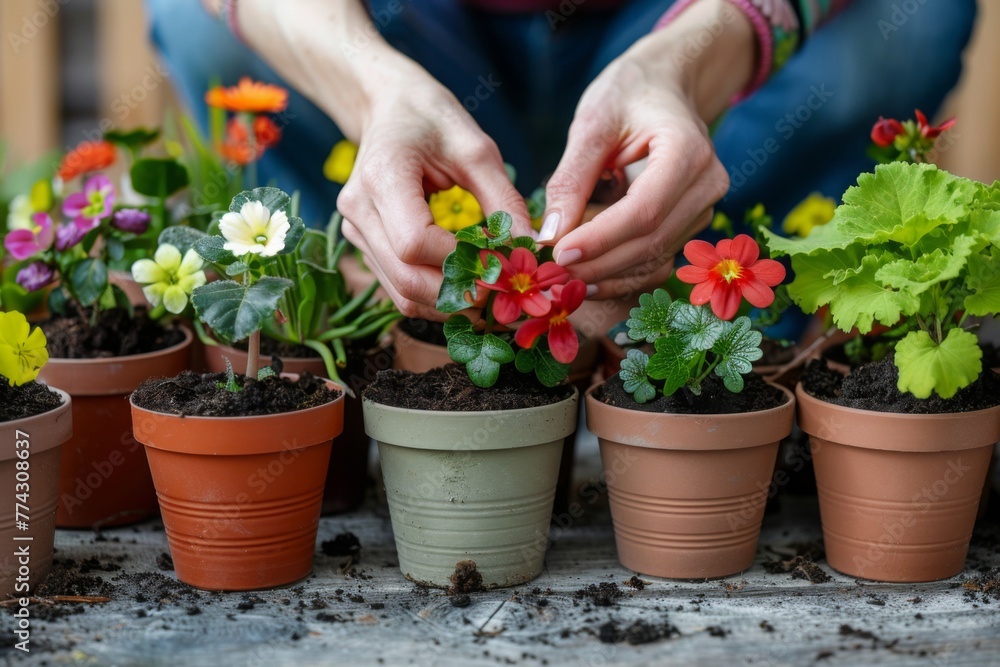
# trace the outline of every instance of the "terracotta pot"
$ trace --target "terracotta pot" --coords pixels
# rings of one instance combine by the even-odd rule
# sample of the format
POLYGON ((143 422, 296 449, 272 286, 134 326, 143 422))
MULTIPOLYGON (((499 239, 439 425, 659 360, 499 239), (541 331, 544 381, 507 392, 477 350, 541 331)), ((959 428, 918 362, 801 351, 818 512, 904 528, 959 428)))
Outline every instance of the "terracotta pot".
POLYGON ((152 308, 145 296, 142 285, 135 281, 129 271, 115 270, 109 271, 109 283, 119 287, 125 294, 131 304, 136 307, 140 307, 152 308))
POLYGON ((587 425, 599 440, 619 559, 625 567, 646 575, 684 579, 719 578, 740 572, 752 566, 779 442, 792 431, 795 403, 791 392, 779 386, 789 399, 779 407, 745 414, 697 415, 642 412, 608 405, 594 397, 595 385, 586 394, 587 425))
POLYGON ((44 579, 51 567, 55 529, 55 519, 59 488, 60 448, 72 435, 72 411, 70 396, 59 389, 51 389, 61 396, 63 405, 42 414, 22 419, 0 423, 0 489, 4 493, 0 503, 0 544, 4 545, 0 561, 0 601, 15 592, 20 599, 44 579), (22 501, 15 496, 22 493, 26 494, 21 511, 27 518, 18 517, 16 504, 22 501), (27 581, 17 581, 22 564, 28 567, 27 581), (21 563, 18 555, 26 547, 29 563, 21 563), (17 527, 15 520, 24 520, 28 525, 26 530, 17 527), (27 470, 17 470, 18 462, 24 469, 26 460, 27 470), (21 459, 20 452, 27 452, 26 459, 21 459), (27 582, 28 590, 22 587, 27 582))
MULTIPOLYGON (((375 373, 391 366, 391 353, 385 347, 376 347, 367 351, 362 359, 351 359, 341 374, 345 384, 356 396, 344 396, 344 425, 342 434, 331 454, 324 494, 322 511, 324 515, 342 513, 358 507, 364 500, 367 487, 370 440, 364 430, 360 393, 374 378, 375 373)), ((245 368, 248 352, 227 346, 205 346, 205 359, 208 372, 225 372, 225 356, 238 369, 245 368)), ((319 377, 324 377, 328 374, 321 358, 290 358, 282 357, 283 371, 297 374, 308 372, 319 377)), ((260 356, 260 363, 269 364, 271 359, 260 356)))
POLYGON ((300 411, 272 415, 244 417, 182 417, 131 406, 136 438, 145 445, 160 503, 165 530, 178 579, 193 586, 210 590, 253 590, 275 587, 302 579, 311 572, 324 485, 333 440, 343 427, 343 394, 334 402, 300 411))
POLYGON ((963 413, 916 415, 868 411, 837 406, 809 395, 798 385, 800 427, 809 434, 817 481, 827 560, 832 568, 851 576, 890 582, 924 582, 952 577, 963 570, 988 464, 1000 431, 1000 407, 963 413))
POLYGON ((446 347, 425 342, 412 337, 403 331, 397 322, 391 330, 394 352, 393 369, 422 373, 452 363, 446 347))
POLYGON ((50 359, 39 375, 38 380, 63 389, 72 397, 73 436, 62 449, 60 496, 56 520, 57 526, 66 528, 114 527, 139 522, 157 514, 158 507, 145 453, 133 437, 128 395, 149 377, 171 377, 189 367, 189 351, 193 336, 189 330, 182 328, 184 340, 171 347, 148 353, 111 358, 91 359, 50 359))
POLYGON ((546 406, 517 410, 481 412, 441 412, 398 408, 363 400, 367 434, 377 440, 400 568, 405 577, 427 586, 446 587, 459 561, 474 560, 487 588, 521 584, 538 576, 542 570, 563 442, 576 426, 578 395, 575 389, 571 398, 546 406))

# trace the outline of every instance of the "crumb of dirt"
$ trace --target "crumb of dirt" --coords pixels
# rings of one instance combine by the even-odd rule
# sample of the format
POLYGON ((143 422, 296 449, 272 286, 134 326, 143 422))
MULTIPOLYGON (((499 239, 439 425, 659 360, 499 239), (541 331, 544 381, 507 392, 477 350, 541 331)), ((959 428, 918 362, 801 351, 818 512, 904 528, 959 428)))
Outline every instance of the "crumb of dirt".
POLYGON ((790 557, 780 557, 775 560, 766 561, 761 564, 768 574, 781 574, 790 573, 793 578, 804 579, 813 584, 830 582, 833 579, 814 562, 825 557, 824 549, 821 542, 805 542, 788 545, 795 551, 790 557))
POLYGON ((817 654, 815 661, 822 661, 830 658, 834 656, 834 653, 831 651, 822 651, 817 654))
POLYGON ((841 636, 852 637, 864 640, 870 640, 874 642, 878 642, 879 638, 870 631, 858 629, 854 628, 848 624, 841 624, 839 628, 839 633, 841 636))
POLYGON ((719 626, 708 626, 706 630, 710 636, 718 638, 725 638, 731 632, 719 626))
POLYGON ((485 590, 483 587, 483 579, 481 574, 478 570, 475 562, 470 560, 465 560, 457 563, 454 571, 450 578, 451 586, 447 589, 446 594, 451 595, 479 592, 485 590))
POLYGON ((626 586, 628 586, 638 591, 643 591, 647 583, 639 578, 638 576, 633 575, 632 577, 624 582, 626 586))
POLYGON ((157 568, 163 571, 173 571, 174 569, 172 558, 168 553, 162 552, 156 559, 157 568))
POLYGON ((510 364, 502 367, 499 380, 494 386, 487 389, 478 387, 471 382, 464 367, 454 364, 449 365, 418 374, 407 371, 391 370, 380 371, 373 382, 363 392, 364 399, 381 404, 420 410, 455 411, 511 410, 552 404, 568 398, 572 392, 572 387, 565 385, 546 387, 540 384, 531 376, 518 372, 510 364))
POLYGON ((197 606, 191 606, 186 609, 186 614, 189 616, 193 616, 200 615, 202 612, 201 608, 197 606))
POLYGON ((58 394, 50 390, 46 385, 35 382, 30 382, 20 386, 10 386, 8 382, 0 382, 0 422, 6 422, 42 414, 55 409, 62 405, 62 399, 58 394))
POLYGON ((816 360, 809 363, 802 376, 802 383, 805 390, 814 397, 841 406, 884 412, 915 414, 935 414, 973 411, 996 406, 1000 401, 1000 374, 985 372, 972 384, 960 390, 952 398, 943 399, 935 394, 926 399, 919 399, 908 393, 898 391, 898 370, 895 366, 893 354, 889 353, 884 359, 858 367, 846 376, 828 366, 825 360, 816 360))
POLYGON ((340 395, 340 391, 329 389, 325 381, 307 372, 300 375, 298 381, 274 375, 259 381, 237 374, 236 381, 242 388, 236 392, 225 390, 226 373, 200 375, 191 371, 184 371, 174 378, 156 378, 144 381, 132 395, 133 404, 146 409, 170 414, 194 416, 251 416, 293 412, 329 403, 340 395))
POLYGON ((782 391, 768 384, 757 374, 749 373, 744 376, 745 388, 741 393, 734 393, 726 389, 721 378, 711 374, 701 385, 701 395, 694 395, 687 387, 670 396, 662 396, 643 404, 636 403, 631 394, 627 393, 619 375, 612 376, 594 393, 594 397, 609 405, 646 412, 654 412, 688 414, 729 414, 751 412, 775 408, 785 403, 788 399, 782 391))
POLYGON ((966 597, 972 600, 988 603, 992 600, 1000 600, 1000 565, 981 573, 962 582, 962 587, 965 591, 966 597))
POLYGON ((599 607, 606 607, 615 606, 618 600, 627 594, 618 587, 617 583, 607 582, 602 582, 598 584, 590 584, 585 588, 577 590, 574 594, 574 597, 579 600, 586 600, 599 607))
POLYGON ((762 620, 759 625, 759 626, 764 632, 771 633, 775 632, 775 628, 770 622, 766 620, 762 620))
POLYGON ((348 598, 351 602, 358 603, 364 603, 365 599, 362 595, 359 594, 355 595, 349 595, 348 598))
POLYGON ((163 575, 158 572, 147 571, 143 572, 116 575, 113 580, 125 595, 131 595, 135 601, 141 603, 150 602, 158 608, 162 608, 166 605, 177 606, 189 606, 202 599, 202 594, 196 589, 184 583, 163 575))
POLYGON ((659 624, 649 623, 642 620, 638 620, 627 626, 621 627, 616 620, 612 619, 601 625, 598 629, 598 638, 603 643, 627 643, 631 645, 641 645, 673 637, 682 634, 672 623, 664 622, 659 624))
POLYGON ((468 594, 462 593, 450 596, 449 600, 451 605, 454 607, 463 608, 469 606, 471 603, 471 598, 468 594))
POLYGON ((374 610, 381 610, 385 608, 385 604, 380 602, 374 602, 369 604, 369 607, 374 610))
POLYGON ((331 623, 345 623, 350 621, 351 619, 342 616, 338 614, 333 614, 322 612, 316 615, 316 620, 331 623))
POLYGON ((360 558, 361 544, 357 536, 350 532, 345 532, 336 535, 332 540, 323 541, 320 546, 322 553, 328 556, 347 556, 351 557, 353 563, 360 563, 360 558))
POLYGON ((81 312, 65 316, 55 315, 39 325, 46 335, 48 352, 51 358, 71 359, 82 358, 105 358, 132 355, 160 350, 178 344, 185 338, 180 329, 163 327, 157 321, 150 318, 144 309, 136 309, 133 317, 123 309, 115 308, 100 311, 96 324, 91 323, 90 313, 81 312))

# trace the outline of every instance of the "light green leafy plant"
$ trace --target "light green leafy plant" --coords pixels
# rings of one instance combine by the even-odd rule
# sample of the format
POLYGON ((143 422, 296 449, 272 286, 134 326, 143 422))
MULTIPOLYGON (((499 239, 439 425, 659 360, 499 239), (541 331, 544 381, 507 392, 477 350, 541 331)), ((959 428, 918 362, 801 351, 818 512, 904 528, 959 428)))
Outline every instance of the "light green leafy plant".
POLYGON ((899 371, 898 389, 924 399, 934 392, 946 399, 976 380, 982 371, 981 353, 976 336, 966 328, 970 316, 994 316, 1000 309, 1000 181, 990 186, 952 175, 929 164, 889 163, 859 177, 858 184, 848 189, 830 224, 816 229, 805 239, 787 239, 765 231, 772 256, 789 255, 796 278, 787 288, 792 299, 807 313, 828 305, 834 324, 842 330, 868 333, 876 322, 890 328, 899 339, 895 346, 895 364, 899 371))

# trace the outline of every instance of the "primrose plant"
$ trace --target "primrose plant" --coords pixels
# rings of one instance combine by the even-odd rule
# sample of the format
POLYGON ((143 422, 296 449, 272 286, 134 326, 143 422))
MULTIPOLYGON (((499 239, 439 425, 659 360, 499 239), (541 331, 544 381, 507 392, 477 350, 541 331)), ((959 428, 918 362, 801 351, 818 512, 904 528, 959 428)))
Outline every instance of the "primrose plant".
POLYGON ((787 239, 768 233, 768 244, 772 254, 790 255, 795 278, 788 286, 790 297, 808 313, 828 305, 834 324, 844 331, 870 332, 875 322, 890 328, 887 337, 893 339, 899 390, 926 399, 934 392, 946 399, 975 381, 982 371, 982 354, 976 335, 969 330, 973 317, 994 316, 1000 311, 1000 182, 989 186, 944 172, 931 164, 896 162, 877 166, 874 173, 860 174, 857 185, 848 189, 831 222, 802 239, 787 239))
POLYGON ((46 346, 47 342, 44 332, 38 327, 32 329, 22 313, 14 311, 0 312, 0 376, 8 382, 9 386, 20 386, 35 380, 49 358, 46 346))
POLYGON ((748 316, 736 317, 744 299, 756 308, 767 308, 774 300, 773 288, 785 278, 784 266, 772 259, 759 259, 759 247, 751 236, 741 234, 732 239, 724 239, 714 246, 706 241, 694 240, 686 244, 684 254, 690 264, 677 269, 676 275, 682 281, 694 285, 689 302, 682 299, 672 300, 668 292, 662 289, 639 296, 639 307, 631 309, 627 325, 629 338, 636 344, 652 344, 655 351, 651 356, 638 349, 630 349, 621 364, 620 376, 625 390, 640 404, 653 400, 659 394, 670 396, 682 388, 700 396, 703 382, 713 373, 722 379, 725 387, 733 393, 740 393, 745 385, 743 375, 752 371, 752 363, 762 357, 762 333, 753 329, 748 316))
POLYGON ((456 234, 457 246, 443 261, 443 280, 437 302, 437 309, 443 313, 456 313, 475 304, 482 306, 483 321, 475 323, 464 315, 452 315, 444 326, 450 358, 465 367, 472 382, 481 387, 491 387, 497 382, 502 364, 513 363, 519 372, 533 375, 545 386, 555 386, 564 380, 579 348, 579 339, 567 317, 583 303, 587 288, 581 280, 570 280, 568 272, 549 258, 550 250, 539 248, 530 236, 511 237, 512 217, 504 212, 495 212, 481 223, 462 228, 456 234))

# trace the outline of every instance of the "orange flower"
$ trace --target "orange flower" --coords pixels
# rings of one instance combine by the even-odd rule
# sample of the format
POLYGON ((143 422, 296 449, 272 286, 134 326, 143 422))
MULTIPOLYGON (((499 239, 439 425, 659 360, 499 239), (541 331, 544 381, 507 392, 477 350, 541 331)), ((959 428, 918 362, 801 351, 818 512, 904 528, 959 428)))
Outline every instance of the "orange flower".
POLYGON ((81 143, 64 157, 57 173, 63 181, 67 181, 81 174, 98 171, 107 167, 115 162, 115 150, 112 143, 104 141, 86 141, 81 143))
POLYGON ((240 166, 244 166, 258 159, 264 151, 256 146, 251 142, 247 127, 236 118, 232 118, 227 124, 226 140, 216 145, 220 155, 225 159, 240 166))
POLYGON ((269 118, 265 116, 257 116, 253 122, 253 129, 257 144, 262 148, 269 148, 275 146, 280 140, 282 135, 281 128, 269 118))
POLYGON ((288 91, 279 86, 254 81, 247 76, 239 80, 238 85, 231 87, 218 86, 208 91, 205 96, 205 100, 208 105, 234 112, 245 112, 256 113, 269 112, 274 113, 282 111, 287 107, 288 99, 288 91))

